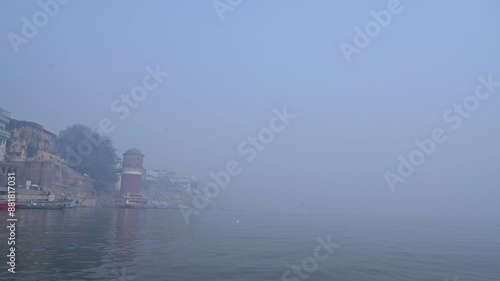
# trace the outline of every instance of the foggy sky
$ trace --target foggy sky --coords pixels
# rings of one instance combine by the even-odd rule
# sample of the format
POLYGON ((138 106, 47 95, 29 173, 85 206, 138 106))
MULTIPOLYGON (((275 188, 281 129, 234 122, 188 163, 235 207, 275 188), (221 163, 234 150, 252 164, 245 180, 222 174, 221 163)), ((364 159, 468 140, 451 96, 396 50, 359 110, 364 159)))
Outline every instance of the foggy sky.
POLYGON ((12 112, 12 118, 34 121, 55 133, 72 124, 81 123, 97 129, 102 118, 109 118, 116 127, 110 135, 120 154, 134 146, 144 151, 146 168, 165 168, 208 181, 208 173, 225 169, 227 161, 234 159, 241 163, 242 171, 217 198, 224 207, 278 210, 307 211, 301 204, 334 212, 405 215, 498 214, 500 153, 500 131, 499 122, 500 88, 454 131, 443 119, 443 113, 475 92, 479 77, 492 74, 495 81, 500 81, 500 3, 496 1, 401 1, 403 12, 392 16, 390 24, 348 63, 339 47, 340 42, 352 44, 356 26, 363 28, 372 18, 369 11, 385 9, 389 1, 245 1, 219 19, 211 1, 74 1, 62 6, 57 14, 15 53, 7 36, 10 32, 21 34, 22 17, 31 18, 40 8, 36 1, 7 1, 0 10, 0 87, 1 107, 12 112), (445 128, 448 139, 392 193, 384 177, 386 171, 397 172, 399 154, 406 157, 416 148, 415 139, 429 138, 434 128, 445 128), (239 145, 269 125, 274 110, 285 107, 297 117, 249 162, 238 151, 239 145), (147 66, 170 73, 123 121, 111 108, 112 102, 142 83, 147 66))

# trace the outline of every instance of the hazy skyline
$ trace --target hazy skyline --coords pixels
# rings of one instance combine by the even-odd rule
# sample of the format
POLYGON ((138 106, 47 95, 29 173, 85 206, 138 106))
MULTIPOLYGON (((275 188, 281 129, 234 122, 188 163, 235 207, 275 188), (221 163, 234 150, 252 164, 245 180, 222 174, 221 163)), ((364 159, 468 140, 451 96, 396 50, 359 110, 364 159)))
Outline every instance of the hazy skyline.
POLYGON ((80 123, 97 129, 101 120, 108 117, 116 127, 109 135, 120 154, 135 146, 146 154, 145 165, 149 169, 168 168, 186 176, 194 175, 208 182, 209 172, 223 170, 229 160, 236 159, 242 164, 242 171, 218 197, 224 207, 301 210, 301 204, 331 211, 377 214, 498 214, 500 151, 500 132, 498 110, 500 103, 500 88, 481 104, 457 130, 447 130, 451 126, 442 118, 445 112, 475 92, 480 76, 500 81, 499 1, 400 1, 401 11, 348 63, 339 45, 343 42, 354 44, 355 27, 363 27, 374 18, 369 12, 386 9, 390 0, 349 2, 319 1, 243 2, 220 19, 211 1, 149 1, 144 3, 117 1, 72 1, 59 7, 59 11, 16 53, 8 37, 9 33, 22 34, 23 16, 29 19, 41 9, 37 1, 6 2, 0 12, 1 53, 0 78, 1 107, 12 112, 12 118, 33 121, 56 133, 70 125, 80 123), (393 194, 384 178, 384 172, 397 170, 399 154, 406 157, 417 147, 413 141, 430 137, 435 128, 445 128, 448 138, 393 194), (284 108, 297 116, 250 162, 237 151, 239 145, 269 125, 274 110, 284 108), (122 120, 112 109, 113 102, 143 83, 148 67, 170 73, 122 120))

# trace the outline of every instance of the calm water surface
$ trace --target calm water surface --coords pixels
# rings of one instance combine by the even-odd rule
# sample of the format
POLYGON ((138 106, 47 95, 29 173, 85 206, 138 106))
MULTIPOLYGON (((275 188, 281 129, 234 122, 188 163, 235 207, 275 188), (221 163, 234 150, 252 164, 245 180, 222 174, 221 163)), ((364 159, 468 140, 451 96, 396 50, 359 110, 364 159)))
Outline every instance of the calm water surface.
MULTIPOLYGON (((196 216, 188 226, 178 210, 82 209, 60 211, 38 210, 18 210, 16 274, 6 273, 7 231, 2 227, 0 240, 3 259, 0 280, 65 280, 136 280, 140 281, 157 280, 189 281, 204 280, 282 280, 284 272, 290 270, 285 280, 379 281, 406 280, 426 281, 465 280, 500 281, 500 224, 494 220, 431 220, 403 218, 377 218, 345 217, 323 214, 271 214, 237 211, 208 211, 196 216), (312 261, 319 238, 326 241, 329 234, 333 243, 341 244, 323 261, 312 261), (305 259, 310 273, 303 271, 295 275, 290 269, 294 265, 301 270, 305 259)), ((0 220, 6 225, 6 213, 0 213, 0 220)), ((321 255, 328 253, 322 249, 321 255)))

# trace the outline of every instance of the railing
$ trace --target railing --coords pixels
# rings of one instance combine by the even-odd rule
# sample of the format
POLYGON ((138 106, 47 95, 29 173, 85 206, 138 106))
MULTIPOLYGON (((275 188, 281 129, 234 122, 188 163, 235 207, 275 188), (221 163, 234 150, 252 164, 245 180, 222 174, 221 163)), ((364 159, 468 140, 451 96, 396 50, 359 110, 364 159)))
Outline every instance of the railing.
POLYGON ((4 130, 0 129, 0 137, 9 139, 10 137, 10 133, 4 130))

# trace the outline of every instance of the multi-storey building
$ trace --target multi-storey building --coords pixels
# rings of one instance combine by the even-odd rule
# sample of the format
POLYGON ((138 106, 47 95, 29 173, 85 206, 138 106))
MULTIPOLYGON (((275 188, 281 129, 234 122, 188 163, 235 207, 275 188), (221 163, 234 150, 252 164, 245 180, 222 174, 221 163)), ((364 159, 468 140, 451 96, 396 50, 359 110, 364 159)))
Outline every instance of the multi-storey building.
POLYGON ((158 180, 159 176, 157 171, 153 170, 146 170, 144 178, 147 181, 158 182, 158 180))
POLYGON ((1 162, 5 161, 6 147, 8 141, 9 141, 10 137, 10 133, 7 129, 8 126, 10 121, 10 112, 6 110, 0 108, 0 162, 1 162))
POLYGON ((11 133, 10 145, 8 145, 7 154, 10 161, 20 162, 29 161, 61 161, 61 157, 55 152, 56 135, 44 129, 41 125, 34 122, 22 121, 11 119, 9 126, 11 133))

